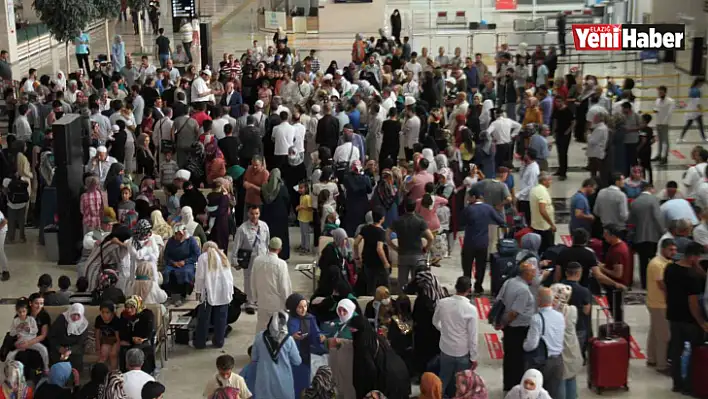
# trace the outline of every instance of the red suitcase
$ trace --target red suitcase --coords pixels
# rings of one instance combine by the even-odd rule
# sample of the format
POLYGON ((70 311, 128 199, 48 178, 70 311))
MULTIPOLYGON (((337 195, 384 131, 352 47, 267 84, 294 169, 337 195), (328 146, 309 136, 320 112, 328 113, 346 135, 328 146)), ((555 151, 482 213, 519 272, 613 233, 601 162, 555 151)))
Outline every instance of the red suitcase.
POLYGON ((692 368, 691 381, 692 386, 691 389, 694 396, 701 398, 708 398, 708 383, 705 382, 708 380, 708 346, 705 345, 692 348, 691 357, 692 368))
MULTIPOLYGON (((588 347, 588 388, 597 390, 598 395, 605 389, 621 388, 625 390, 629 390, 628 383, 628 375, 630 355, 629 346, 629 342, 623 338, 604 337, 606 338, 591 338, 588 347)), ((600 309, 598 309, 598 322, 599 316, 600 309)), ((608 325, 612 325, 608 319, 608 325)))

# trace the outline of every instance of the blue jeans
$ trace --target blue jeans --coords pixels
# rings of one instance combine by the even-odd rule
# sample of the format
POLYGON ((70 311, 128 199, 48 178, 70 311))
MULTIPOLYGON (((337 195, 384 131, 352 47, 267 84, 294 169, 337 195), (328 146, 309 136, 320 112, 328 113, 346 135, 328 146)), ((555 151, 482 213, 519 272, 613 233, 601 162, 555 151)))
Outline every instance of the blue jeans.
POLYGON ((165 68, 167 60, 170 58, 170 54, 159 54, 159 60, 161 68, 165 68))
POLYGON ((469 355, 466 355, 458 357, 449 356, 442 352, 441 351, 440 358, 440 380, 441 378, 444 397, 451 397, 455 396, 456 390, 455 377, 457 372, 470 369, 471 363, 469 355))
POLYGON ((577 388, 577 384, 576 377, 572 378, 563 380, 560 385, 558 392, 557 397, 552 399, 578 399, 577 388))
POLYGON ((205 302, 199 305, 198 310, 198 319, 193 343, 195 348, 202 349, 206 347, 206 343, 209 327, 213 325, 214 329, 213 333, 212 342, 213 346, 219 348, 223 347, 224 343, 225 333, 227 325, 228 305, 212 306, 205 302))

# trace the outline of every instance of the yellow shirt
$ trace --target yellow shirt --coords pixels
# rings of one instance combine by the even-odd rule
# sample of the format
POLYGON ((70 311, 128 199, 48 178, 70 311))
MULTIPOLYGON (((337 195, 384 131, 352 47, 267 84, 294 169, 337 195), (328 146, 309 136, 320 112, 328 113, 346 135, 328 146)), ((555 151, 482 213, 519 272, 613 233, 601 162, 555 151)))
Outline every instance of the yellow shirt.
POLYGON ((232 371, 228 381, 224 380, 218 373, 210 379, 207 383, 203 393, 203 398, 210 398, 216 390, 222 387, 231 387, 239 390, 239 395, 238 399, 247 399, 252 397, 252 394, 249 390, 243 377, 232 371))
POLYGON ((300 196, 300 209, 298 212, 298 221, 306 223, 311 223, 313 220, 312 198, 309 194, 305 194, 300 196))
POLYGON ((657 283, 659 281, 663 281, 664 270, 671 260, 665 259, 663 256, 659 255, 653 258, 649 263, 647 269, 647 288, 646 307, 654 309, 666 309, 666 300, 664 294, 659 287, 657 283))
POLYGON ((462 160, 467 162, 471 161, 474 155, 474 153, 469 151, 464 143, 462 143, 459 148, 460 149, 460 153, 462 160))
POLYGON ((533 188, 532 188, 529 194, 531 213, 531 227, 536 230, 543 231, 551 229, 551 225, 541 216, 539 205, 540 203, 546 204, 546 210, 548 215, 552 221, 555 221, 554 209, 552 199, 548 190, 543 184, 538 184, 533 188))

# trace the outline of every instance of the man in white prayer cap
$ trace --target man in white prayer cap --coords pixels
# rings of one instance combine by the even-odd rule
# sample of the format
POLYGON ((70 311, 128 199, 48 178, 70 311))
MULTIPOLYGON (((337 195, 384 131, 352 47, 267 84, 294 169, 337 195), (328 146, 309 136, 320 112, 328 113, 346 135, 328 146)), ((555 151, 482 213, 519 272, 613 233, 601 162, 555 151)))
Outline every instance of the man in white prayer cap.
POLYGON ((334 77, 334 87, 341 93, 347 94, 351 89, 352 83, 348 81, 343 76, 343 72, 340 68, 340 70, 336 70, 334 77))
POLYGON ((174 180, 174 184, 176 185, 178 189, 181 189, 184 182, 189 181, 191 177, 191 172, 188 172, 190 171, 183 169, 181 169, 176 172, 174 180))
POLYGON ((118 161, 114 158, 109 156, 107 148, 104 146, 99 146, 96 150, 96 155, 90 159, 89 164, 90 169, 88 170, 98 176, 100 181, 101 185, 103 185, 109 169, 112 164, 118 161))

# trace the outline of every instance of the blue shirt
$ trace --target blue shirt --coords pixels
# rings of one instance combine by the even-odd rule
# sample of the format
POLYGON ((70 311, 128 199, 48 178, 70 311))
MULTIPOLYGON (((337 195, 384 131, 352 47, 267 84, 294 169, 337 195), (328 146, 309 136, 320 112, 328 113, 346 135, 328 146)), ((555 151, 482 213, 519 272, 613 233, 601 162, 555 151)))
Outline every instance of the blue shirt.
POLYGON ((593 223, 588 220, 577 218, 575 214, 577 209, 582 211, 583 214, 590 215, 591 211, 588 199, 582 192, 578 191, 571 197, 570 204, 570 218, 569 229, 571 233, 575 230, 582 228, 591 233, 593 223))
POLYGON ((548 148, 548 144, 547 139, 539 134, 534 134, 530 139, 529 148, 534 149, 536 153, 537 160, 546 160, 549 156, 550 152, 548 148))
POLYGON ((553 108, 553 98, 551 95, 547 95, 539 104, 543 113, 543 120, 544 124, 550 127, 551 125, 551 120, 553 108))
POLYGON ((357 131, 360 127, 360 115, 361 115, 359 110, 355 108, 352 112, 348 114, 349 120, 349 122, 352 126, 355 131, 357 131))
POLYGON ((505 221, 501 216, 491 205, 480 202, 476 202, 465 207, 462 216, 465 222, 465 233, 463 245, 470 248, 479 249, 488 247, 489 243, 489 231, 488 226, 493 224, 505 226, 505 221))
POLYGON ((90 39, 89 35, 86 33, 82 33, 80 36, 75 39, 78 42, 86 42, 86 44, 77 44, 75 47, 75 53, 78 54, 88 54, 89 52, 89 47, 88 43, 90 39))

